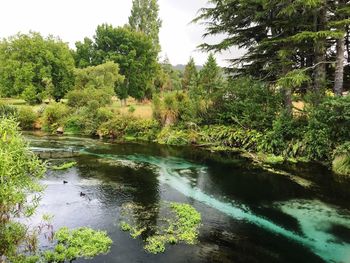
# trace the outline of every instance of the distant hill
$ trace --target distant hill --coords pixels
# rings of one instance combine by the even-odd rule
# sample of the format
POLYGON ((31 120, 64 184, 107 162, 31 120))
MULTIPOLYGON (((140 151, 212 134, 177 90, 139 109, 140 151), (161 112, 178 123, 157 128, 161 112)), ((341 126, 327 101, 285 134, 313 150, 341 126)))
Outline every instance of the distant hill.
MULTIPOLYGON (((177 64, 179 65, 173 66, 173 68, 182 72, 184 72, 186 65, 182 64, 177 64)), ((196 65, 197 70, 201 70, 203 67, 204 66, 196 65)))

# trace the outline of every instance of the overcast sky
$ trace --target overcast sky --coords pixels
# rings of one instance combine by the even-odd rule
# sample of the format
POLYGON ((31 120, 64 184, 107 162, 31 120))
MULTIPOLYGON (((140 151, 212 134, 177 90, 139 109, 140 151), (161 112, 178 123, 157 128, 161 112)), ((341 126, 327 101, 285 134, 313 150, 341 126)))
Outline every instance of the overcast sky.
MULTIPOLYGON (((12 36, 18 32, 26 33, 30 30, 39 32, 45 35, 51 34, 59 37, 73 47, 75 42, 83 39, 85 36, 92 37, 97 26, 102 23, 108 23, 117 26, 121 26, 127 23, 131 8, 132 0, 18 0, 2 0, 0 10, 0 38, 12 36)), ((206 61, 207 54, 198 51, 196 47, 203 42, 202 35, 204 32, 204 26, 196 24, 190 24, 190 21, 195 17, 198 10, 202 7, 206 6, 208 0, 159 0, 160 10, 160 16, 163 22, 160 34, 160 40, 162 48, 162 55, 167 54, 172 64, 183 64, 187 63, 189 56, 193 56, 198 64, 202 64, 206 61)), ((226 52, 225 54, 217 55, 218 61, 221 65, 225 65, 225 59, 239 56, 242 52, 232 48, 231 52, 226 52)))

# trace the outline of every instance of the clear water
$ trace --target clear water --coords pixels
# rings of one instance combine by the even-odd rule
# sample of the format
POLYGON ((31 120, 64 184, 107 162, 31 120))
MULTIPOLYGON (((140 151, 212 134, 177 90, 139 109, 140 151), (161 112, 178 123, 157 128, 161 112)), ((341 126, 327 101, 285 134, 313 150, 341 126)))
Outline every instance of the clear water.
MULTIPOLYGON (((72 157, 79 164, 70 170, 57 172, 49 171, 43 182, 47 187, 36 216, 30 223, 37 223, 41 214, 48 213, 55 215, 53 224, 56 229, 62 226, 76 227, 85 226, 106 230, 114 242, 110 253, 90 260, 92 262, 350 262, 350 192, 349 183, 334 181, 329 171, 316 165, 307 165, 283 168, 314 182, 314 188, 306 189, 287 178, 262 171, 252 165, 249 161, 236 156, 223 156, 188 147, 179 148, 147 144, 114 144, 85 138, 65 137, 43 137, 27 135, 33 150, 41 153, 50 152, 80 152, 79 156, 72 157), (163 255, 150 255, 143 251, 142 240, 151 234, 160 216, 155 208, 161 206, 163 201, 175 201, 189 203, 201 212, 203 220, 198 245, 193 246, 183 245, 169 246, 163 255), (129 202, 135 202, 144 211, 134 211, 140 222, 150 227, 141 238, 135 240, 118 228, 121 205, 129 202), (151 214, 146 219, 142 216, 147 210, 151 214), (87 196, 81 197, 80 192, 84 192, 87 196), (64 179, 69 184, 63 184, 64 179)), ((59 163, 69 159, 53 159, 48 161, 52 163, 59 163)))

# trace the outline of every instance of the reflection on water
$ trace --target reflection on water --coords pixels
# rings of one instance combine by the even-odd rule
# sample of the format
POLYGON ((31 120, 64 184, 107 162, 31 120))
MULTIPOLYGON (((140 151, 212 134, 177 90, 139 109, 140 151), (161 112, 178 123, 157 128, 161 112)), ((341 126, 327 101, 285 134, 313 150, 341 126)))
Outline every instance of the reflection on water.
MULTIPOLYGON (((70 148, 83 154, 76 158, 78 166, 66 172, 50 172, 44 182, 48 186, 39 211, 55 213, 55 227, 66 225, 72 227, 86 225, 107 230, 115 242, 110 254, 96 258, 94 262, 119 262, 127 260, 129 262, 184 262, 189 260, 195 262, 350 262, 350 212, 346 208, 328 204, 320 200, 325 194, 304 189, 285 178, 250 168, 246 160, 238 160, 234 161, 214 159, 201 152, 195 152, 188 148, 175 148, 150 145, 123 144, 115 145, 97 141, 72 138, 63 139, 30 137, 31 144, 36 151, 47 151, 70 148), (159 217, 157 208, 162 201, 176 201, 192 203, 202 214, 203 220, 199 245, 190 248, 182 245, 171 247, 165 254, 157 256, 148 255, 142 249, 141 240, 132 240, 117 227, 120 208, 126 201, 137 204, 134 214, 139 224, 152 226, 156 225, 159 217), (85 199, 78 195, 82 191, 87 194, 85 199), (69 185, 63 185, 61 180, 69 180, 69 185), (151 211, 146 218, 145 211, 151 211)), ((153 233, 145 233, 144 238, 153 233)), ((329 200, 327 195, 324 200, 329 200)))

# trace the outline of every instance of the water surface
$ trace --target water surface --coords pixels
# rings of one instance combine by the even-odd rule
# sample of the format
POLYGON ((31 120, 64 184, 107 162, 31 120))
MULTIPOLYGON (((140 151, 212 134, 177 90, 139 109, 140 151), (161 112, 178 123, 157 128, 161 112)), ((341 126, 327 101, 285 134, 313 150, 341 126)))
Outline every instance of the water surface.
POLYGON ((313 182, 313 187, 308 189, 283 176, 264 171, 252 165, 250 161, 235 155, 223 155, 211 153, 190 147, 171 147, 152 144, 110 143, 87 138, 67 137, 35 136, 27 134, 32 150, 39 152, 65 152, 65 159, 55 157, 46 161, 53 164, 59 164, 65 161, 76 161, 79 165, 67 171, 49 171, 43 182, 47 187, 36 216, 31 223, 38 223, 41 214, 48 213, 54 215, 53 225, 55 229, 64 226, 72 227, 87 226, 107 231, 114 243, 109 254, 95 257, 91 262, 266 262, 350 262, 350 192, 349 183, 335 181, 329 171, 323 167, 308 164, 292 166, 283 168, 313 182), (203 224, 200 230, 199 243, 193 246, 183 245, 169 246, 163 255, 150 255, 143 250, 143 240, 150 235, 162 216, 157 208, 162 206, 166 200, 192 204, 202 214, 203 224), (118 226, 122 204, 136 203, 134 214, 140 223, 147 226, 147 231, 140 237, 134 240, 126 233, 121 231, 118 226), (72 151, 81 155, 66 159, 72 151), (81 198, 80 192, 87 194, 81 198), (64 179, 69 184, 63 184, 64 179))

